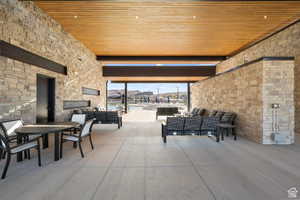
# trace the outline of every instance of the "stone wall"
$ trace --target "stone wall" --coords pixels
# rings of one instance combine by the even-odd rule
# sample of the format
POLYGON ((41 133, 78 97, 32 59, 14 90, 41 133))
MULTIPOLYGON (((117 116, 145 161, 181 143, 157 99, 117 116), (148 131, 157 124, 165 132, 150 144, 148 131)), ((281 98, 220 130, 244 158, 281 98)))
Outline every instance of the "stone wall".
POLYGON ((237 69, 197 83, 192 85, 192 107, 198 107, 205 108, 209 110, 219 110, 237 113, 238 117, 236 121, 237 129, 237 133, 246 137, 256 142, 266 144, 273 144, 277 143, 286 144, 294 143, 294 61, 286 60, 276 60, 272 61, 266 60, 261 60, 237 69), (281 105, 277 112, 278 125, 279 129, 275 142, 273 139, 272 133, 274 132, 275 116, 272 107, 273 103, 281 105))
POLYGON ((19 2, 16 0, 0 0, 0 39, 20 47, 68 67, 68 75, 66 76, 30 65, 3 57, 0 57, 0 120, 8 118, 21 117, 26 121, 31 122, 35 122, 36 104, 36 85, 37 73, 56 78, 56 120, 61 120, 65 118, 70 111, 63 110, 63 100, 91 100, 92 106, 100 105, 105 107, 105 81, 102 75, 102 68, 100 64, 96 59, 94 54, 81 43, 69 34, 64 31, 61 25, 60 25, 31 2, 19 2), (96 96, 82 95, 82 86, 101 90, 101 96, 96 96))
POLYGON ((246 61, 254 60, 261 57, 266 56, 290 56, 295 57, 295 68, 294 72, 295 82, 295 90, 294 94, 295 102, 295 123, 296 133, 300 133, 300 81, 297 80, 300 78, 300 21, 284 30, 261 42, 247 49, 225 61, 221 63, 217 66, 217 71, 218 73, 226 71, 231 68, 242 64, 246 61))
POLYGON ((283 144, 290 144, 294 143, 294 130, 295 124, 294 115, 295 111, 294 100, 294 61, 263 61, 263 83, 262 87, 263 93, 263 117, 262 122, 263 128, 262 133, 263 131, 263 143, 266 144, 280 143, 283 144), (280 137, 279 139, 275 138, 276 139, 275 143, 272 139, 272 132, 278 132, 280 137), (275 115, 275 110, 271 108, 273 103, 279 104, 280 108, 276 109, 277 111, 277 117, 275 115), (275 121, 278 121, 278 131, 274 128, 272 131, 272 127, 276 125, 275 121), (279 120, 274 119, 276 118, 279 120))
POLYGON ((191 88, 192 102, 192 107, 198 107, 205 108, 209 110, 216 110, 231 111, 237 113, 238 117, 236 122, 237 126, 237 133, 257 142, 260 143, 262 138, 261 136, 262 126, 261 122, 262 118, 262 89, 263 75, 262 71, 263 67, 263 62, 258 62, 249 66, 241 68, 240 69, 193 84, 191 88))
POLYGON ((261 60, 250 64, 246 65, 229 72, 221 74, 215 77, 201 81, 192 85, 192 107, 198 107, 205 108, 209 110, 219 110, 237 113, 238 116, 236 121, 237 129, 237 133, 246 137, 256 142, 266 144, 273 144, 277 143, 286 144, 294 144, 294 61, 288 60, 261 60), (278 125, 279 129, 275 142, 273 138, 275 120, 275 113, 271 105, 275 103, 281 105, 277 112, 278 125))

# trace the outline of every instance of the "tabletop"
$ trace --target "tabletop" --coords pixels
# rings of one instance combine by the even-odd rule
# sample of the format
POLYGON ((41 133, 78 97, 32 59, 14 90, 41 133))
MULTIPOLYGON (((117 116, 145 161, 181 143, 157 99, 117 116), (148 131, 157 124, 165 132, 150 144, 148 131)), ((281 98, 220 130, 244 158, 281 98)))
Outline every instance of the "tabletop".
POLYGON ((79 127, 80 125, 80 124, 73 122, 50 122, 52 123, 42 124, 38 124, 26 125, 15 130, 16 133, 19 134, 29 134, 31 135, 40 134, 57 133, 66 130, 76 127, 79 127))

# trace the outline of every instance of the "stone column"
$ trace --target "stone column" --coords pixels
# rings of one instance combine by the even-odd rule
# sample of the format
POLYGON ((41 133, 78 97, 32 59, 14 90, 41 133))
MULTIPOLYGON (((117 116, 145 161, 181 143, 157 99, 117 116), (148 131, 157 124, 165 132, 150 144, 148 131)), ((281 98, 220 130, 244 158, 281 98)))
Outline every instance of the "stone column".
POLYGON ((295 107, 294 98, 294 61, 290 60, 271 60, 273 61, 263 60, 263 76, 262 93, 263 103, 262 136, 262 144, 290 144, 294 143, 294 126, 295 128, 294 120, 295 107), (277 110, 277 114, 278 130, 274 130, 276 110, 275 112, 273 107, 272 109, 272 104, 277 104, 280 106, 277 110), (278 134, 274 134, 275 131, 278 134))

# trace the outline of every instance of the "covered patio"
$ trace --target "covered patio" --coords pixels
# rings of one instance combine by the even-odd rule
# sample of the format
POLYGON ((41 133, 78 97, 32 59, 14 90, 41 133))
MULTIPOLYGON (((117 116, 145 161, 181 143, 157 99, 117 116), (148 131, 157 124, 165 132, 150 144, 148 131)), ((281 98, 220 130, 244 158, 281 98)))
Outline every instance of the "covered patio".
POLYGON ((149 119, 137 122, 130 121, 130 115, 122 129, 116 129, 110 125, 98 125, 93 128, 94 136, 95 150, 91 151, 87 142, 83 149, 87 150, 85 159, 81 159, 78 153, 71 146, 67 146, 63 160, 54 163, 51 149, 43 153, 43 167, 36 166, 36 155, 31 155, 35 158, 21 163, 13 163, 9 171, 9 177, 1 184, 0 191, 2 200, 63 199, 86 200, 103 199, 137 200, 144 199, 241 199, 245 200, 262 199, 287 199, 287 190, 291 187, 300 187, 299 176, 300 163, 299 159, 300 145, 296 144, 291 146, 265 146, 251 142, 242 138, 237 141, 226 139, 220 144, 204 136, 193 136, 171 137, 166 146, 162 143, 160 134, 160 123, 149 119))
MULTIPOLYGON (((159 1, 70 0, 54 1, 0 0, 0 172, 2 176, 0 183, 0 200, 61 200, 65 199, 80 200, 169 200, 173 199, 184 200, 274 200, 299 199, 300 181, 300 74, 300 1, 251 0, 247 1, 230 0, 220 1, 209 0, 159 1), (127 110, 128 85, 135 83, 184 83, 186 88, 186 110, 178 112, 178 107, 169 107, 170 99, 162 104, 159 100, 160 94, 155 94, 159 102, 152 102, 156 111, 144 109, 127 110), (124 90, 113 97, 124 100, 124 111, 108 110, 108 83, 124 83, 124 90), (224 127, 228 129, 228 136, 221 137, 224 127)), ((140 91, 136 94, 152 95, 154 92, 140 91)), ((179 94, 177 87, 177 102, 179 94)))

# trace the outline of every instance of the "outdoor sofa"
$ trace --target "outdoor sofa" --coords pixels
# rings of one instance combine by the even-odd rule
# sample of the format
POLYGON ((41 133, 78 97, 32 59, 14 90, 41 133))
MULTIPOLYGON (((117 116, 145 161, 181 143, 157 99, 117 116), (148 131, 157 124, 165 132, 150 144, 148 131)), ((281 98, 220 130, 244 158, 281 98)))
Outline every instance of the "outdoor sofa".
MULTIPOLYGON (((219 124, 227 124, 234 125, 237 116, 235 113, 231 112, 215 111, 211 111, 209 115, 205 116, 194 116, 182 117, 184 116, 176 117, 168 117, 166 123, 162 125, 162 137, 165 144, 167 141, 167 136, 186 135, 201 135, 206 134, 215 136, 217 142, 221 141, 220 140, 220 131, 218 128, 219 124)), ((233 127, 230 131, 236 137, 233 127)))
POLYGON ((178 107, 158 107, 156 113, 156 121, 158 118, 158 116, 172 116, 176 114, 179 114, 178 107))
POLYGON ((122 127, 122 116, 118 114, 120 113, 117 111, 97 111, 85 110, 81 110, 82 115, 83 114, 86 114, 86 118, 87 120, 94 119, 94 124, 117 124, 119 129, 120 128, 122 127))

